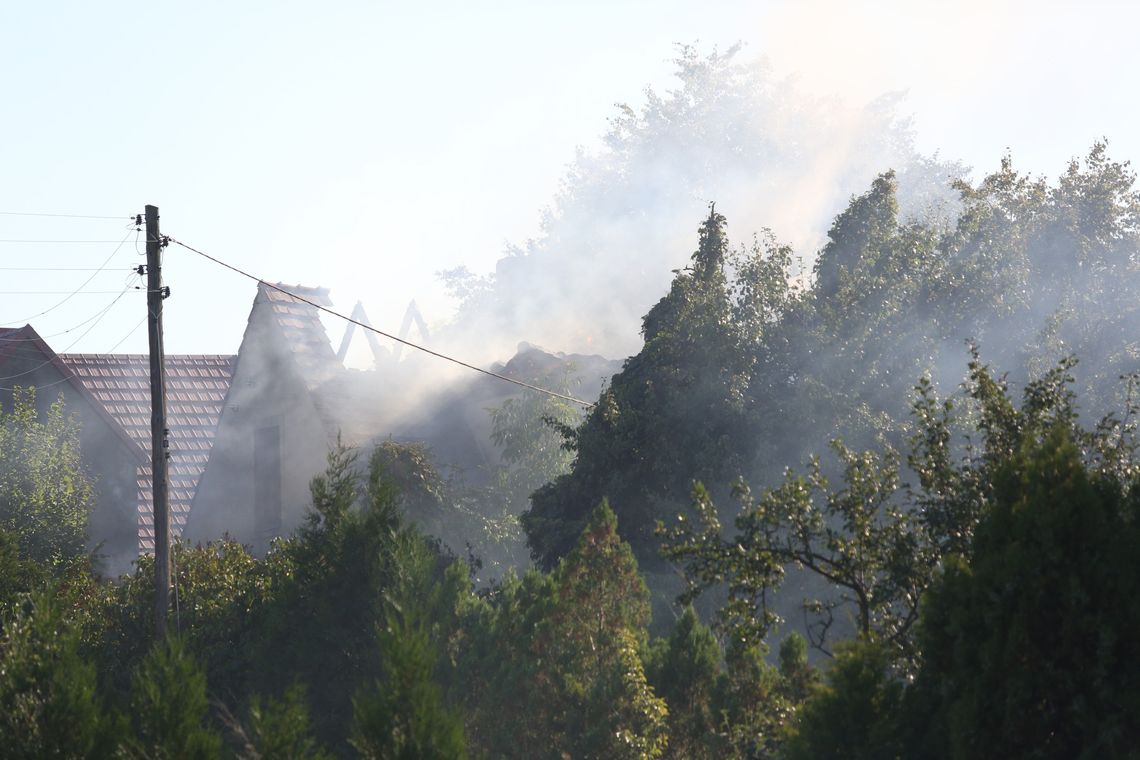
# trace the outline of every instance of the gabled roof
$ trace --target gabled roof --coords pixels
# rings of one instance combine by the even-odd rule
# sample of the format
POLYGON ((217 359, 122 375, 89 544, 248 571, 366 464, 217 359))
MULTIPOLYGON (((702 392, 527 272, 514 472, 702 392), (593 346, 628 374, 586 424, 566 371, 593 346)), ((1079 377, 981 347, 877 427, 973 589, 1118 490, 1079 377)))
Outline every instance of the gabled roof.
POLYGON ((329 379, 343 367, 333 350, 317 308, 306 301, 328 307, 332 305, 327 289, 277 283, 271 286, 261 281, 258 286, 258 293, 251 316, 264 304, 270 306, 273 319, 280 331, 285 344, 292 354, 302 378, 309 390, 313 390, 329 379), (280 290, 284 290, 306 300, 300 300, 280 290))
POLYGON ((15 386, 29 384, 21 382, 21 376, 29 376, 41 367, 50 365, 62 376, 58 384, 67 384, 76 394, 85 399, 94 413, 103 419, 128 450, 140 463, 149 461, 149 456, 106 409, 69 367, 39 335, 29 324, 19 328, 10 328, 0 331, 0 367, 13 358, 25 358, 36 362, 39 354, 44 359, 33 369, 12 375, 0 371, 2 378, 0 391, 6 391, 15 386))
MULTIPOLYGON (((220 355, 168 355, 165 359, 167 414, 170 448, 168 493, 172 536, 181 535, 200 478, 208 460, 233 372, 235 357, 220 355)), ((154 551, 154 537, 149 453, 151 445, 150 413, 149 358, 143 354, 61 354, 59 359, 146 455, 146 461, 137 470, 139 545, 141 551, 154 551)))

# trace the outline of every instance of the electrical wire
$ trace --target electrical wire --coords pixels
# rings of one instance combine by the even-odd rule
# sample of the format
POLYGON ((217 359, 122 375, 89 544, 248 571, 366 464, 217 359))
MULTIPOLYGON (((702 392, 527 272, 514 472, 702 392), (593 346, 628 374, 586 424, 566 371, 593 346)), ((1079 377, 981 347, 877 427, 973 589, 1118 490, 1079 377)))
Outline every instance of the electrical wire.
POLYGON ((13 212, 11 211, 0 211, 0 216, 39 217, 62 218, 88 219, 111 220, 133 219, 133 217, 115 216, 91 215, 64 214, 52 213, 13 212))
POLYGON ((186 244, 170 236, 164 236, 165 240, 176 244, 238 274, 257 282, 326 313, 409 347, 468 369, 533 391, 580 405, 588 409, 594 407, 594 403, 527 383, 480 367, 390 334, 284 289, 186 244))
MULTIPOLYGON (((135 324, 128 333, 121 338, 105 353, 112 353, 124 342, 134 334, 146 319, 145 315, 142 320, 135 324)), ((37 391, 49 388, 69 382, 71 378, 66 376, 61 379, 53 382, 37 386, 35 386, 37 391)), ((9 392, 13 392, 15 387, 0 387, 0 391, 9 392)))
POLYGON ((109 256, 100 264, 99 268, 78 287, 63 299, 51 307, 41 312, 22 319, 9 322, 0 323, 0 327, 25 324, 52 311, 66 303, 75 295, 81 291, 102 271, 106 268, 108 264, 131 236, 131 231, 129 231, 116 246, 109 256))
POLYGON ((85 239, 73 240, 51 239, 0 239, 0 243, 11 244, 104 244, 118 242, 113 240, 101 240, 85 239))
MULTIPOLYGON (((93 267, 84 268, 68 267, 0 267, 0 271, 33 271, 37 272, 46 271, 71 271, 80 272, 103 271, 101 268, 93 267)), ((134 271, 132 267, 130 271, 134 271)))
POLYGON ((126 335, 125 335, 109 349, 105 353, 109 354, 113 353, 118 347, 135 333, 141 325, 145 322, 149 315, 144 315, 144 317, 137 322, 126 335))
MULTIPOLYGON (((62 331, 50 334, 43 335, 39 335, 35 338, 12 338, 0 337, 0 344, 15 343, 34 342, 38 339, 47 339, 61 336, 69 333, 87 324, 93 320, 101 316, 110 306, 104 306, 96 313, 84 320, 62 331)), ((131 285, 125 285, 126 289, 130 289, 131 285)))
MULTIPOLYGON (((59 353, 66 353, 77 343, 85 337, 93 330, 112 308, 131 288, 127 287, 122 290, 116 298, 112 300, 94 322, 80 335, 59 353)), ((34 373, 53 361, 49 358, 32 368, 16 374, 0 377, 0 381, 7 381, 34 373)))

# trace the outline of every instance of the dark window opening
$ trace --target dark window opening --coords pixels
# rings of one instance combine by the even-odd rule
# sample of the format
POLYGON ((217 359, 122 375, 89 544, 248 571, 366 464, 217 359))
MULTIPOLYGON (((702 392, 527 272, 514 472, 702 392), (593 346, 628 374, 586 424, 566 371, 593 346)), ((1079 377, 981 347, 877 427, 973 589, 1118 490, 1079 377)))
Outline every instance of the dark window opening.
POLYGON ((281 460, 279 427, 275 425, 257 429, 254 438, 254 491, 255 529, 259 543, 266 547, 271 539, 280 535, 282 514, 281 493, 281 460))

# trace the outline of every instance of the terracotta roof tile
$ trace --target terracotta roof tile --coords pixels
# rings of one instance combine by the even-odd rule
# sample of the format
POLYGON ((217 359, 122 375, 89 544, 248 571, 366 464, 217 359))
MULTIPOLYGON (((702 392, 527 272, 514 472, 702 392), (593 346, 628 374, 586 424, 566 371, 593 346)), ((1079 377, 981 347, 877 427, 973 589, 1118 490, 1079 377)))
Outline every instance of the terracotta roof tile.
MULTIPOLYGON (((172 355, 166 357, 167 403, 167 426, 170 432, 169 498, 172 534, 177 537, 181 534, 199 480, 207 462, 234 367, 235 357, 218 355, 172 355), (179 390, 187 388, 194 389, 190 395, 179 390)), ((111 416, 144 451, 150 451, 150 412, 149 361, 146 355, 59 354, 60 358, 103 405, 111 416)), ((140 549, 147 552, 154 550, 154 539, 151 508, 151 480, 148 462, 137 470, 137 500, 140 549)))

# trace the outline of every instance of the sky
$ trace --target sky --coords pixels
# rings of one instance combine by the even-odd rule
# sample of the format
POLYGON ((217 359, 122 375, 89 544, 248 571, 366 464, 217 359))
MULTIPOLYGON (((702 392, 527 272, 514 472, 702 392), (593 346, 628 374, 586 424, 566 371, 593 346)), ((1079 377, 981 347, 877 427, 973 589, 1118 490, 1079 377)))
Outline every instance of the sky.
MULTIPOLYGON (((676 43, 693 43, 708 51, 743 43, 742 57, 765 57, 774 72, 814 95, 859 105, 887 93, 902 93, 900 113, 911 118, 918 149, 988 171, 1008 149, 1019 168, 1053 177, 1102 136, 1116 160, 1140 158, 1140 107, 1134 93, 1139 73, 1132 52, 1140 9, 1126 2, 792 2, 580 0, 576 2, 249 2, 240 3, 8 3, 0 7, 0 83, 4 153, 0 186, 0 241, 84 241, 80 242, 0 242, 0 327, 31 322, 58 352, 146 352, 145 299, 131 270, 143 261, 132 218, 148 203, 160 207, 162 232, 267 280, 329 287, 335 304, 347 312, 362 299, 375 326, 394 332, 412 297, 433 326, 447 321, 454 306, 435 277, 438 271, 462 265, 488 273, 508 245, 534 237, 576 149, 596 150, 618 103, 641 104, 646 87, 669 90, 676 43), (20 215, 29 213, 110 216, 106 220, 20 215)), ((170 353, 235 353, 256 291, 254 283, 173 245, 165 253, 165 345, 170 353)), ((343 329, 329 322, 334 344, 343 329)))

